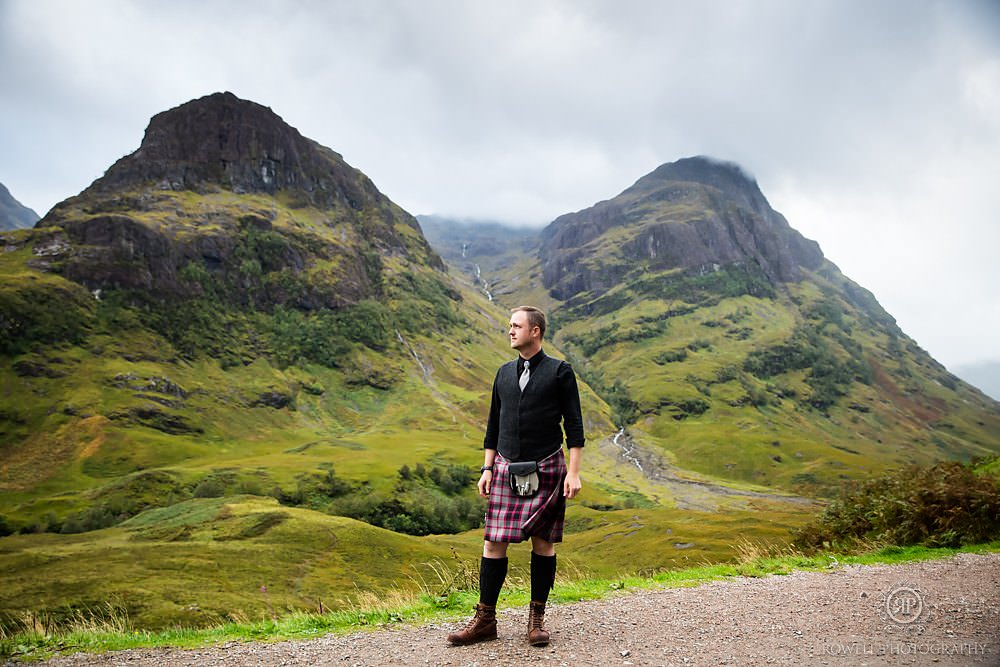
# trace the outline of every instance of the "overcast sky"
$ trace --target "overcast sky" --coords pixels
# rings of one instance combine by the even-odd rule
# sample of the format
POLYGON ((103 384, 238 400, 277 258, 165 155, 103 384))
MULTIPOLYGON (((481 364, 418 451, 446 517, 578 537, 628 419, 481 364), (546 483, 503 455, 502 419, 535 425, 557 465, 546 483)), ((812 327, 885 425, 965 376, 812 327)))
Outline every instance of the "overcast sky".
POLYGON ((353 2, 276 0, 204 1, 0 0, 0 179, 21 202, 41 213, 96 180, 115 160, 137 149, 150 116, 207 93, 226 90, 270 107, 304 134, 334 149, 369 176, 383 192, 413 214, 441 214, 538 225, 615 195, 661 163, 700 153, 736 162, 755 177, 771 203, 850 277, 870 290, 915 340, 949 368, 1000 357, 1000 3, 994 0, 500 1, 357 0, 353 2))

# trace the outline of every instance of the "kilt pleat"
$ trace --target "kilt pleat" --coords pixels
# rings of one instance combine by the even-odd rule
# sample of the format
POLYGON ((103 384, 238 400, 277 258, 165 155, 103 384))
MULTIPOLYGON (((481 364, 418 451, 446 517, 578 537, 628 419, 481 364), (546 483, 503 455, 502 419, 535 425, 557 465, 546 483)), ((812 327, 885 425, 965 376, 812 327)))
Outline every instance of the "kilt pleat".
POLYGON ((565 458, 561 446, 555 453, 538 462, 539 490, 531 497, 518 497, 510 487, 509 462, 498 453, 494 462, 494 470, 486 516, 485 540, 493 542, 521 542, 531 536, 536 536, 550 542, 562 542, 566 505, 563 493, 563 484, 566 474, 565 458))

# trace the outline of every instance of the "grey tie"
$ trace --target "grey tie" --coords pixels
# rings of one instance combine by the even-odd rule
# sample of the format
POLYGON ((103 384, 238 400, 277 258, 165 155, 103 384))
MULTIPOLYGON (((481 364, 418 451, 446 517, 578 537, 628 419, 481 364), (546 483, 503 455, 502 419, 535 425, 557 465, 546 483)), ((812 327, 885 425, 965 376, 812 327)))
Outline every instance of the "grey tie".
POLYGON ((519 378, 519 385, 522 393, 528 381, 530 376, 529 369, 529 362, 525 360, 523 371, 519 378))

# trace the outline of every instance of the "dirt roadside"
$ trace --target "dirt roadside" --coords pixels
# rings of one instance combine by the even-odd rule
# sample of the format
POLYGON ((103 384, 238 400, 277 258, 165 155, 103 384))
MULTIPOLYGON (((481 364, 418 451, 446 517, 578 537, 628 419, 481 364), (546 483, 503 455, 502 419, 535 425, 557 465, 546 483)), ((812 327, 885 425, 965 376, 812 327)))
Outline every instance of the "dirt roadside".
POLYGON ((499 640, 468 647, 451 647, 444 640, 446 633, 464 621, 277 643, 229 644, 196 650, 144 649, 98 655, 74 654, 41 663, 47 667, 106 665, 122 666, 295 665, 402 665, 507 666, 531 664, 578 665, 968 665, 1000 666, 1000 554, 962 554, 948 559, 891 566, 850 566, 823 572, 802 572, 762 578, 736 578, 687 588, 632 592, 605 600, 550 606, 546 620, 553 639, 547 648, 530 648, 524 640, 527 613, 524 609, 501 610, 499 640))

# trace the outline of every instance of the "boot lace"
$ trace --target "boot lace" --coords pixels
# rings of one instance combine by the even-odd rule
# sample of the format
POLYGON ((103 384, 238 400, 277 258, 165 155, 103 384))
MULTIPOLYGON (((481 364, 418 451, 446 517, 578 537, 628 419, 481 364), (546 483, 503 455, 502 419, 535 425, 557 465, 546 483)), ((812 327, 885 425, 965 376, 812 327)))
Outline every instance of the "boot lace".
POLYGON ((475 613, 469 621, 463 630, 463 631, 467 632, 471 631, 485 614, 485 611, 479 607, 475 607, 475 613))

